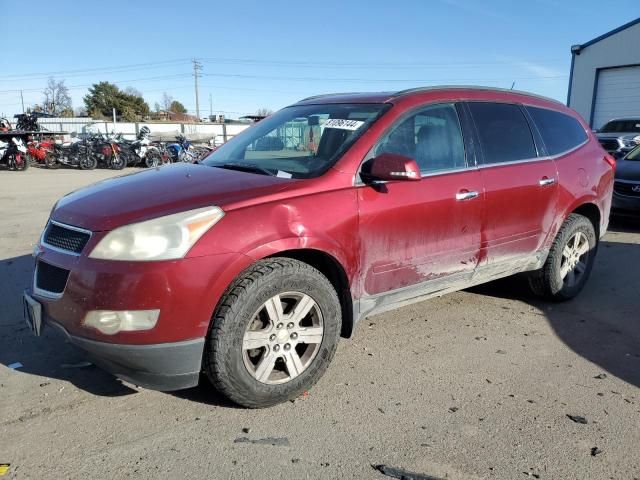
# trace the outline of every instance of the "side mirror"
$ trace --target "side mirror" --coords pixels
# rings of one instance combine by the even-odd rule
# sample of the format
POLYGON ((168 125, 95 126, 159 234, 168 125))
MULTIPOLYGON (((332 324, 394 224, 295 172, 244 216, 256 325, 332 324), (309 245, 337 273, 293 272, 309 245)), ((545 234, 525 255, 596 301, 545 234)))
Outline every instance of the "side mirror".
POLYGON ((361 175, 365 181, 392 181, 396 180, 415 181, 421 179, 420 169, 417 163, 414 159, 393 153, 386 152, 365 162, 362 168, 361 175))

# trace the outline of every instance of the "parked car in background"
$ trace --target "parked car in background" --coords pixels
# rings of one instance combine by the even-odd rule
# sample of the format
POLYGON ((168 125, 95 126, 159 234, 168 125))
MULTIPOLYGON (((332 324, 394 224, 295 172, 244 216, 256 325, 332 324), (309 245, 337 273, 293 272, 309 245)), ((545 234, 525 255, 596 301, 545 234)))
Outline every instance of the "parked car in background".
POLYGON ((640 146, 638 146, 617 162, 616 169, 612 205, 613 213, 619 215, 640 215, 640 146))
POLYGON ((611 154, 616 158, 621 158, 634 148, 635 146, 640 145, 640 117, 627 118, 615 119, 608 122, 596 133, 598 140, 606 151, 611 154))
POLYGON ((391 93, 335 94, 307 98, 264 119, 227 142, 199 163, 181 163, 101 182, 63 197, 56 204, 35 251, 36 262, 32 289, 24 294, 27 321, 37 334, 45 324, 56 328, 103 368, 128 381, 150 388, 172 390, 196 386, 203 372, 220 391, 241 406, 264 407, 297 397, 321 378, 336 350, 339 336, 350 337, 359 318, 517 273, 528 272, 532 291, 554 301, 570 300, 581 291, 591 272, 599 241, 608 226, 615 164, 580 117, 557 101, 508 90, 453 87, 415 89, 391 93))

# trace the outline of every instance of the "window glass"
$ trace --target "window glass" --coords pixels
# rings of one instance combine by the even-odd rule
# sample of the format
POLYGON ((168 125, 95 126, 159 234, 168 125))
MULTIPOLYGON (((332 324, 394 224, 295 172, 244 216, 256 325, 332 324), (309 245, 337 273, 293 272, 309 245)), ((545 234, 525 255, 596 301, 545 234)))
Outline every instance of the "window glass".
POLYGON ((640 133, 640 119, 629 119, 627 120, 615 120, 611 121, 606 124, 601 128, 600 132, 605 133, 640 133))
POLYGON ((547 151, 550 155, 556 155, 570 150, 580 145, 586 141, 588 137, 581 124, 574 118, 568 115, 562 113, 547 109, 535 107, 526 107, 537 126, 539 130, 546 147, 547 151))
POLYGON ((428 173, 457 168, 466 167, 464 145, 459 120, 454 105, 450 104, 440 104, 427 107, 402 120, 395 126, 380 140, 375 149, 376 156, 386 152, 402 155, 416 160, 422 172, 428 173))
POLYGON ((285 108, 245 130, 212 153, 200 163, 208 166, 290 178, 311 178, 320 175, 333 165, 388 107, 384 104, 318 104, 316 105, 301 105, 285 108))
POLYGON ((509 162, 533 158, 537 155, 532 135, 527 120, 518 105, 483 102, 470 102, 469 106, 478 132, 485 164, 509 162))

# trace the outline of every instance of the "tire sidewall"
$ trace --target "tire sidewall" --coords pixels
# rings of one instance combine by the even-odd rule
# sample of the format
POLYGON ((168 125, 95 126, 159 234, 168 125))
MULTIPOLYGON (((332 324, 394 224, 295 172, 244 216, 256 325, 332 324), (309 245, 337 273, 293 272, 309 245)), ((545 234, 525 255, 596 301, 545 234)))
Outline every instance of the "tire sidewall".
POLYGON ((232 307, 225 312, 224 318, 214 317, 214 321, 221 321, 229 324, 225 326, 226 336, 213 343, 214 347, 210 353, 215 357, 214 361, 218 360, 219 380, 234 382, 234 390, 246 393, 256 405, 263 406, 275 404, 299 395, 308 388, 324 373, 335 351, 340 331, 340 306, 332 286, 317 270, 315 276, 306 272, 285 267, 265 275, 249 286, 242 295, 237 298, 232 307), (270 298, 282 292, 293 291, 304 293, 312 297, 320 309, 323 318, 324 334, 320 348, 311 364, 301 375, 286 383, 277 385, 264 384, 253 377, 244 364, 242 346, 244 334, 256 311, 270 298))
POLYGON ((598 245, 597 237, 592 224, 586 217, 578 217, 573 219, 569 227, 562 231, 556 241, 550 266, 549 278, 551 294, 561 299, 569 299, 575 296, 581 291, 588 279, 592 270, 598 245), (578 282, 572 286, 565 285, 560 272, 562 260, 562 253, 564 248, 568 242, 577 232, 581 232, 587 237, 589 244, 589 249, 585 271, 578 282))

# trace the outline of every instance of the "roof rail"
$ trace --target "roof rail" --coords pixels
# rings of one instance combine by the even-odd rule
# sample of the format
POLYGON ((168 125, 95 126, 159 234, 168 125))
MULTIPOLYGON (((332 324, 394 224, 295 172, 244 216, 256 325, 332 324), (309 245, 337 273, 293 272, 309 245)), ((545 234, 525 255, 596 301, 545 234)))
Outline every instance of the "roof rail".
POLYGON ((471 85, 440 85, 442 86, 419 87, 397 91, 394 96, 397 97, 413 93, 425 92, 437 90, 450 89, 459 89, 483 91, 491 91, 509 93, 513 93, 528 96, 535 97, 563 105, 565 104, 558 100, 532 93, 516 90, 502 88, 471 85))
POLYGON ((316 99, 334 96, 345 95, 354 95, 363 92, 342 92, 338 93, 330 93, 317 95, 304 98, 298 101, 301 102, 316 99))

